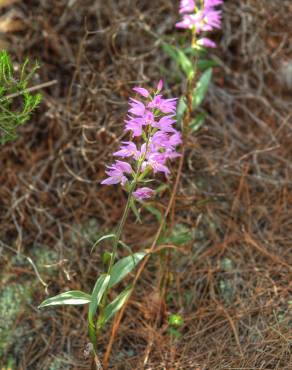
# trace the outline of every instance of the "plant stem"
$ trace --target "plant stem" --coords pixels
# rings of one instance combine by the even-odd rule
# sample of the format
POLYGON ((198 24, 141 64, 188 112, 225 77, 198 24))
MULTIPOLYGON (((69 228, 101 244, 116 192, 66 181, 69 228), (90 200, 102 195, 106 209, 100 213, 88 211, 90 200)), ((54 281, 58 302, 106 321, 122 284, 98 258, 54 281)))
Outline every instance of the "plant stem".
MULTIPOLYGON (((132 196, 134 190, 137 184, 137 176, 136 174, 134 180, 132 183, 129 191, 126 205, 121 219, 119 223, 114 242, 113 249, 110 260, 108 269, 107 274, 110 275, 113 267, 117 252, 117 250, 120 239, 127 217, 129 213, 132 196)), ((94 355, 96 355, 97 345, 97 331, 100 329, 98 325, 94 326, 88 322, 88 327, 89 335, 91 342, 93 346, 94 355)), ((109 289, 109 283, 104 293, 100 307, 100 311, 98 317, 97 323, 102 321, 104 314, 104 309, 106 305, 106 302, 109 289)))
POLYGON ((0 99, 0 102, 3 102, 7 100, 7 99, 11 99, 19 96, 24 94, 26 92, 31 92, 39 90, 44 88, 49 87, 58 83, 58 81, 57 80, 53 80, 34 86, 33 86, 24 90, 14 93, 10 94, 5 96, 0 99))
MULTIPOLYGON (((157 245, 165 224, 166 224, 168 215, 175 204, 175 199, 182 173, 182 169, 184 161, 185 156, 186 144, 187 136, 189 132, 189 126, 191 115, 193 111, 192 97, 192 93, 197 73, 197 69, 198 57, 196 56, 194 63, 194 67, 195 71, 194 76, 191 80, 188 81, 187 86, 186 94, 185 95, 187 99, 187 110, 184 116, 183 123, 182 131, 183 135, 183 141, 182 150, 177 173, 173 188, 167 208, 161 221, 158 229, 148 254, 143 260, 140 265, 134 279, 133 284, 133 291, 139 278, 141 275, 152 253, 154 252, 157 245)), ((126 307, 131 295, 130 294, 125 303, 115 318, 110 339, 104 356, 103 365, 105 370, 109 368, 108 367, 109 359, 115 337, 120 325, 126 307)), ((191 43, 195 46, 196 40, 196 34, 193 30, 191 43)))
MULTIPOLYGON (((182 130, 183 140, 183 148, 185 149, 187 145, 187 138, 190 131, 190 124, 191 118, 193 111, 193 92, 195 83, 197 78, 197 74, 198 56, 195 56, 193 62, 194 74, 192 78, 187 81, 187 86, 184 95, 186 98, 187 104, 187 108, 183 120, 182 130)), ((160 251, 160 259, 161 263, 160 268, 159 287, 159 291, 161 299, 165 301, 167 293, 169 282, 169 275, 171 259, 171 250, 167 251, 160 251)), ((191 43, 193 48, 196 44, 196 32, 194 31, 192 32, 191 43)), ((172 214, 174 215, 175 205, 176 201, 174 197, 172 204, 172 214)), ((170 224, 170 231, 172 228, 174 223, 173 216, 170 224)), ((165 224, 166 223, 167 219, 164 219, 165 224)))
MULTIPOLYGON (((132 291, 134 291, 136 284, 144 269, 151 255, 154 251, 157 245, 158 241, 160 237, 167 219, 167 217, 172 207, 173 202, 175 198, 178 186, 181 178, 183 162, 184 162, 185 149, 183 145, 178 170, 171 196, 166 210, 163 218, 160 223, 159 227, 156 234, 148 253, 141 263, 136 274, 132 285, 133 287, 132 291)), ((109 357, 111 352, 112 346, 117 332, 122 318, 128 302, 132 294, 130 294, 125 303, 115 318, 115 321, 112 330, 111 336, 104 357, 103 365, 105 370, 108 368, 109 357)))
POLYGON ((130 209, 130 205, 132 198, 133 191, 134 191, 137 184, 137 176, 135 176, 135 178, 130 188, 126 205, 120 222, 118 226, 118 227, 112 252, 107 274, 108 272, 109 276, 111 274, 115 259, 116 258, 117 250, 121 235, 130 209))
MULTIPOLYGON (((144 162, 149 142, 149 135, 146 142, 146 148, 145 153, 139 160, 137 168, 132 182, 129 189, 127 202, 121 219, 119 223, 115 237, 113 248, 108 268, 107 274, 110 275, 112 271, 116 257, 118 247, 123 229, 127 219, 131 205, 133 197, 133 193, 136 187, 140 180, 141 171, 142 163, 144 162)), ((97 323, 102 322, 104 315, 104 311, 106 304, 109 288, 109 283, 105 290, 100 307, 100 311, 98 316, 97 323)), ((97 331, 101 328, 97 325, 93 328, 89 323, 89 335, 91 339, 94 349, 96 352, 97 344, 97 331)))

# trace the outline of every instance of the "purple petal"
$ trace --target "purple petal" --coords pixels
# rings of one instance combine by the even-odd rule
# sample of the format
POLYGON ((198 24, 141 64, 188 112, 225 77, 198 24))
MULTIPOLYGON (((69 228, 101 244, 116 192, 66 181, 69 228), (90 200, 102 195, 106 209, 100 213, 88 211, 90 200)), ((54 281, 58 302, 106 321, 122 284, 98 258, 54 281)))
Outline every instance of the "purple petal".
POLYGON ((197 43, 198 45, 207 47, 212 48, 216 48, 216 43, 211 40, 207 38, 202 38, 197 41, 197 43))
POLYGON ((150 103, 148 103, 147 107, 154 109, 157 109, 164 113, 175 113, 176 110, 177 98, 170 99, 166 99, 162 98, 162 95, 156 95, 150 103))
POLYGON ((147 110, 146 111, 143 118, 144 118, 144 120, 143 124, 148 125, 153 125, 154 121, 154 115, 151 111, 147 110))
POLYGON ((182 141, 181 134, 177 131, 176 133, 171 136, 170 135, 169 141, 171 146, 176 146, 182 143, 182 141))
POLYGON ((174 132, 175 130, 173 126, 172 125, 177 121, 171 118, 174 116, 164 116, 158 121, 156 127, 160 129, 161 131, 166 132, 174 132))
POLYGON ((128 163, 123 161, 117 160, 115 164, 111 167, 114 167, 124 173, 131 174, 133 171, 131 165, 128 163))
POLYGON ((221 5, 223 2, 223 0, 204 0, 204 7, 207 8, 216 7, 214 6, 221 5))
POLYGON ((150 166, 153 170, 154 173, 161 172, 162 172, 167 176, 168 176, 170 172, 166 165, 164 164, 166 160, 167 159, 163 153, 154 153, 150 155, 149 158, 146 163, 147 163, 147 166, 150 166))
POLYGON ((160 80, 157 86, 157 92, 160 92, 162 90, 164 85, 163 80, 160 80))
POLYGON ((186 14, 185 14, 180 22, 176 23, 176 28, 191 29, 196 26, 197 21, 195 17, 195 15, 191 14, 192 15, 186 14))
POLYGON ((119 179, 112 177, 110 177, 106 179, 101 182, 102 185, 111 185, 116 184, 120 182, 119 179))
POLYGON ((142 135, 142 128, 144 121, 144 119, 136 117, 136 118, 131 117, 129 116, 130 119, 125 121, 126 123, 125 130, 128 131, 132 131, 134 137, 138 137, 142 135))
POLYGON ((131 109, 130 107, 129 112, 137 116, 143 116, 145 111, 145 107, 143 103, 138 101, 138 100, 131 98, 130 99, 130 104, 129 102, 131 109))
POLYGON ((150 94, 148 90, 144 88, 138 87, 134 87, 133 90, 134 91, 143 96, 147 98, 150 94))
POLYGON ((115 156, 119 156, 125 158, 133 156, 136 160, 139 156, 139 151, 138 151, 135 143, 131 142, 123 142, 123 144, 125 145, 121 146, 120 150, 112 154, 115 156))
POLYGON ((195 5, 194 0, 181 0, 180 3, 180 8, 179 12, 181 13, 185 13, 192 12, 195 10, 195 5))
POLYGON ((139 188, 134 192, 133 193, 134 197, 139 200, 147 199, 151 198, 154 194, 155 193, 153 189, 146 187, 141 187, 143 188, 139 188))

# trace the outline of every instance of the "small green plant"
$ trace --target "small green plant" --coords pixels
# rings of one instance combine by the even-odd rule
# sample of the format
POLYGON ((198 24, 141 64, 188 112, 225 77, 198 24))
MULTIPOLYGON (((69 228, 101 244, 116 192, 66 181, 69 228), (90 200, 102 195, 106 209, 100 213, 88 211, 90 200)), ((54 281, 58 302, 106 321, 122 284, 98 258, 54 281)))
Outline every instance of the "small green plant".
POLYGON ((184 321, 181 315, 177 314, 172 314, 169 316, 168 323, 168 331, 171 336, 173 340, 178 339, 181 337, 181 334, 179 330, 184 324, 184 321))
POLYGON ((4 144, 17 138, 17 128, 27 122, 31 116, 32 112, 37 108, 41 100, 41 94, 31 94, 28 88, 28 84, 31 79, 39 67, 37 63, 32 67, 31 71, 28 71, 29 60, 27 58, 22 65, 17 69, 14 69, 11 58, 5 50, 1 50, 0 53, 0 144, 4 144))

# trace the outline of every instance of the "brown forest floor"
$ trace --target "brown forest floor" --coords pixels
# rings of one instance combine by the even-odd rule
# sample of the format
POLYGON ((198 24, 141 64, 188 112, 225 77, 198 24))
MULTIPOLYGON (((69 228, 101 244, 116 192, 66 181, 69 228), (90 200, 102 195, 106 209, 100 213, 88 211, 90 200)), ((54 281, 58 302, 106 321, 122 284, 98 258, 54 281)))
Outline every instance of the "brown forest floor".
MULTIPOLYGON (((167 335, 165 322, 156 323, 156 302, 158 259, 152 258, 128 307, 112 352, 111 365, 113 369, 193 369, 204 370, 227 369, 292 369, 291 345, 292 335, 291 259, 292 213, 291 208, 292 108, 291 93, 292 89, 291 4, 289 0, 225 0, 223 33, 217 35, 219 47, 212 56, 219 62, 204 107, 208 113, 206 125, 190 141, 183 176, 176 203, 175 223, 189 228, 195 239, 181 247, 184 253, 173 253, 171 263, 173 277, 168 296, 167 313, 180 313, 185 320, 180 341, 174 341, 167 335)), ((4 36, 15 60, 21 61, 24 56, 40 60, 41 68, 35 84, 56 79, 59 83, 43 91, 43 103, 31 122, 21 129, 19 140, 1 148, 0 153, 0 268, 1 284, 29 284, 33 293, 14 318, 15 337, 0 360, 0 368, 13 358, 17 369, 90 369, 90 360, 83 357, 87 342, 86 309, 69 307, 39 311, 36 307, 47 295, 28 260, 15 257, 15 250, 31 258, 36 263, 50 295, 69 289, 89 290, 101 268, 100 253, 104 245, 90 257, 90 249, 94 240, 105 231, 111 230, 119 219, 126 198, 120 189, 99 186, 99 182, 104 176, 104 168, 122 135, 122 127, 127 108, 127 100, 134 85, 155 83, 163 76, 172 95, 180 95, 183 88, 175 76, 175 68, 152 33, 172 35, 177 17, 177 1, 165 0, 72 0, 26 0, 0 11, 13 19, 20 30, 4 36), (44 267, 38 259, 44 250, 50 258, 50 267, 44 267)), ((143 226, 137 225, 133 216, 128 222, 124 239, 135 248, 148 245, 157 228, 156 218, 145 211, 143 226)), ((163 210, 170 194, 166 191, 155 206, 163 210)), ((100 340, 101 355, 109 339, 109 331, 100 340)))

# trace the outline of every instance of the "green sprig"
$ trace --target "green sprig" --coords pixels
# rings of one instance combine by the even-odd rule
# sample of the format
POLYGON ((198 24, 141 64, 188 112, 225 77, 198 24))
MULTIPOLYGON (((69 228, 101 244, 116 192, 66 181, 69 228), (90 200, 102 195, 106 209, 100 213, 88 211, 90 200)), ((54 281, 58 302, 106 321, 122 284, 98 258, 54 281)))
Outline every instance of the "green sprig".
POLYGON ((27 58, 18 70, 14 70, 11 58, 5 50, 0 51, 0 145, 15 140, 17 137, 17 128, 27 122, 30 118, 32 113, 40 103, 41 99, 41 94, 36 94, 34 95, 29 92, 28 85, 29 81, 31 80, 39 66, 36 62, 30 71, 28 71, 29 60, 27 58))

